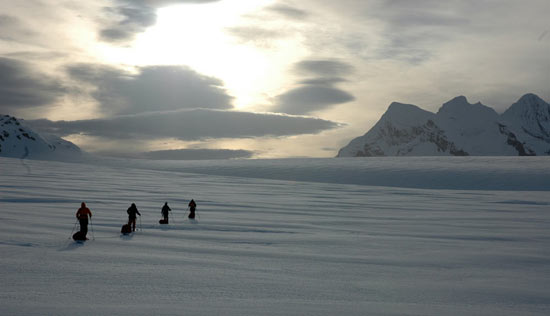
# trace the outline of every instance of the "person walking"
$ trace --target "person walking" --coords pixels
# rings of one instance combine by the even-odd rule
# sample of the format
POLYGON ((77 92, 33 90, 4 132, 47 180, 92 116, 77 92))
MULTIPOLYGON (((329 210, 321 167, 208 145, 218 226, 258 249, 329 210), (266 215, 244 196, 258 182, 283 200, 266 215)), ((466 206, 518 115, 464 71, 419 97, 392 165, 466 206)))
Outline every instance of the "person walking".
POLYGON ((136 221, 137 215, 141 216, 141 215, 136 206, 133 202, 129 208, 128 208, 127 212, 129 217, 128 224, 129 225, 132 227, 132 231, 135 232, 136 228, 136 221))
POLYGON ((161 210, 161 213, 163 217, 163 219, 168 225, 168 220, 169 216, 168 215, 171 210, 166 201, 165 203, 161 210))
POLYGON ((188 205, 190 209, 190 212, 188 216, 189 219, 193 219, 195 218, 195 214, 196 206, 197 206, 194 200, 192 199, 189 203, 188 205))
POLYGON ((82 235, 85 239, 88 231, 88 218, 90 218, 91 220, 92 214, 90 210, 86 205, 85 202, 82 202, 80 207, 76 213, 76 217, 78 220, 80 224, 80 232, 82 235))

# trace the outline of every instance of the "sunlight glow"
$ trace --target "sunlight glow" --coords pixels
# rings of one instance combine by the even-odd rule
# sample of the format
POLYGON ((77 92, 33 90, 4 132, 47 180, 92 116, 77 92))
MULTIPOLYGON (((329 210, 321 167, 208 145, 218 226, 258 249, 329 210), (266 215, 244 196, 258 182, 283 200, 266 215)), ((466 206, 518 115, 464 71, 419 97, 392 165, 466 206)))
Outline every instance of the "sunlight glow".
MULTIPOLYGON (((240 42, 228 32, 228 28, 252 22, 246 16, 274 3, 274 0, 241 0, 237 1, 223 1, 206 4, 186 4, 162 8, 157 11, 157 24, 139 35, 130 47, 115 47, 108 45, 102 46, 100 50, 104 60, 115 63, 133 66, 156 65, 185 65, 204 75, 215 77, 222 80, 229 94, 235 97, 234 105, 238 109, 262 109, 261 105, 269 102, 269 98, 276 94, 286 84, 283 78, 290 62, 297 60, 307 53, 301 44, 301 38, 285 37, 284 41, 275 39, 266 39, 274 43, 268 48, 261 48, 248 43, 240 42)), ((252 23, 260 23, 256 18, 252 23)))

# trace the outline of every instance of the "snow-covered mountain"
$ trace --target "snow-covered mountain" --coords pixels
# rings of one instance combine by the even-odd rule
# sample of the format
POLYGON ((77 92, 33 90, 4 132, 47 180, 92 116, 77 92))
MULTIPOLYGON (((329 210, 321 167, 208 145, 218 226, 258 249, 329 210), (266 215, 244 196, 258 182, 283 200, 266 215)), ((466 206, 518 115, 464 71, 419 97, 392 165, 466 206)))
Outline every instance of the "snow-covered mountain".
POLYGON ((491 108, 480 103, 470 104, 464 96, 457 97, 442 105, 437 113, 428 112, 414 105, 392 103, 378 122, 365 135, 356 138, 340 150, 337 157, 392 156, 437 156, 446 155, 463 156, 467 155, 484 156, 521 156, 550 155, 550 105, 534 94, 526 94, 501 115, 497 113, 491 108))
POLYGON ((8 115, 0 115, 0 156, 5 157, 24 158, 42 160, 52 160, 69 161, 81 158, 82 152, 79 147, 72 143, 54 135, 48 134, 39 134, 34 131, 16 118, 8 115))
POLYGON ((505 112, 502 115, 502 122, 516 133, 516 137, 524 142, 526 147, 532 150, 537 154, 541 154, 550 155, 550 105, 539 97, 533 94, 527 94, 522 97, 505 112))

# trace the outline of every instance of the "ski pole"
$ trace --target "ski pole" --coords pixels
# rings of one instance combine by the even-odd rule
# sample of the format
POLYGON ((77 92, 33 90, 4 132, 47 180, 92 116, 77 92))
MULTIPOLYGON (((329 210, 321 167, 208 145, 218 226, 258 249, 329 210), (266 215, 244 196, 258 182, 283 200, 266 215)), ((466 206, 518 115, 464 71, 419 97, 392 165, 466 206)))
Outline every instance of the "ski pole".
POLYGON ((142 231, 142 227, 141 214, 140 216, 139 219, 140 217, 140 222, 139 227, 140 231, 142 231))
POLYGON ((90 216, 90 221, 92 233, 92 237, 94 241, 95 240, 95 236, 93 226, 93 222, 91 217, 90 216))
POLYGON ((70 239, 72 236, 78 222, 78 219, 76 219, 75 223, 71 232, 71 234, 68 239, 70 239))

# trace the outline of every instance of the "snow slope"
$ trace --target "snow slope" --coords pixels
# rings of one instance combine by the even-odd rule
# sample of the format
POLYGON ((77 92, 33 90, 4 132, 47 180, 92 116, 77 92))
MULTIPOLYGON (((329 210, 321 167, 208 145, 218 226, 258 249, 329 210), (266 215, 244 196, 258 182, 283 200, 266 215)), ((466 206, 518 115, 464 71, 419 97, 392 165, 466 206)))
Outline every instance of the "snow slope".
POLYGON ((236 177, 325 183, 434 189, 509 190, 523 191, 538 190, 550 190, 550 157, 445 157, 406 157, 366 157, 362 158, 274 159, 199 161, 158 161, 96 158, 88 163, 116 167, 132 166, 136 168, 165 171, 236 177))
MULTIPOLYGON (((175 162, 167 171, 128 168, 132 162, 116 167, 29 160, 24 167, 19 159, 0 158, 0 315, 401 315, 547 315, 550 311, 550 251, 550 196, 548 187, 542 191, 443 190, 432 183, 432 189, 422 189, 315 182, 315 176, 309 175, 309 183, 245 177, 260 169, 262 161, 252 161, 251 170, 247 171, 244 164, 234 169, 235 176, 220 176, 177 171, 175 162), (80 245, 67 240, 75 223, 74 214, 82 201, 86 201, 94 214, 89 236, 96 238, 80 245), (119 236, 120 227, 126 220, 125 210, 134 201, 142 214, 142 230, 129 237, 119 236), (198 202, 199 222, 184 221, 186 205, 192 197, 198 202), (168 227, 159 227, 160 209, 167 200, 175 217, 168 227)), ((309 160, 314 169, 305 169, 294 160, 266 161, 265 166, 286 166, 304 177, 315 170, 331 170, 328 160, 309 160)), ((546 167, 524 160, 525 167, 514 169, 510 187, 519 187, 538 171, 548 172, 546 167)), ((467 163, 470 174, 483 178, 486 167, 492 175, 491 164, 483 161, 467 163)), ((431 160, 434 169, 452 169, 448 156, 431 160)), ((414 174, 418 163, 409 166, 408 174, 414 174)), ((394 163, 405 171, 405 164, 394 158, 394 163)), ((217 171, 230 170, 210 162, 217 171)))
POLYGON ((527 94, 507 110, 503 115, 499 115, 492 109, 480 103, 470 104, 464 96, 457 97, 444 104, 436 114, 421 109, 413 105, 402 105, 398 103, 392 103, 379 122, 364 135, 353 140, 339 151, 338 157, 389 156, 463 156, 467 155, 478 156, 517 156, 550 155, 550 105, 534 94, 527 94))
POLYGON ((51 134, 38 134, 21 121, 14 117, 7 115, 0 115, 0 157, 26 158, 31 159, 65 161, 73 161, 81 159, 83 155, 79 147, 70 142, 51 134))

